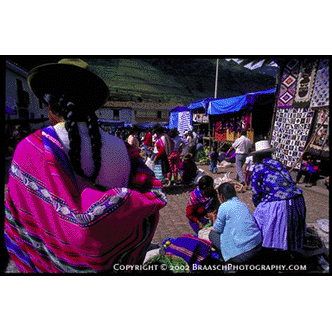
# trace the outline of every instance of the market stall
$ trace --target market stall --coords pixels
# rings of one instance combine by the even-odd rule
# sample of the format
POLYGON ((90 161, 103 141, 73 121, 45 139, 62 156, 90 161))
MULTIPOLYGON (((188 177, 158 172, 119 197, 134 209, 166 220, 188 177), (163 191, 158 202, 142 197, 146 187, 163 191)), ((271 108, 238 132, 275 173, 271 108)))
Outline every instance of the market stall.
MULTIPOLYGON (((189 104, 189 109, 195 109, 200 108, 205 110, 208 117, 210 137, 215 141, 232 143, 239 135, 240 129, 245 129, 253 144, 256 137, 263 137, 267 135, 270 128, 272 119, 275 89, 268 90, 250 93, 245 95, 228 98, 209 98, 189 104)), ((203 119, 205 118, 201 115, 195 116, 203 119)))

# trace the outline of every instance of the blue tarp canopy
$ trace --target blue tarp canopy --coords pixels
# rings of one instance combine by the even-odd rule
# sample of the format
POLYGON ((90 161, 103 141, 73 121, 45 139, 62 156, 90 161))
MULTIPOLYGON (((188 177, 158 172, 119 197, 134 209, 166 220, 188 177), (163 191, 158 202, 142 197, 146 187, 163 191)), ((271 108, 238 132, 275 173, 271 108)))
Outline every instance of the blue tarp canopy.
POLYGON ((213 98, 204 98, 206 99, 199 100, 189 104, 188 108, 191 110, 193 110, 199 108, 204 108, 206 110, 208 108, 210 100, 211 101, 215 99, 213 98))
POLYGON ((182 112, 190 110, 187 108, 189 107, 183 106, 178 106, 168 109, 171 110, 173 112, 182 112))
POLYGON ((253 106, 260 96, 265 95, 271 95, 271 98, 274 98, 275 89, 270 89, 263 91, 255 92, 240 96, 222 99, 214 99, 209 102, 207 110, 207 115, 218 115, 236 112, 240 111, 241 109, 248 108, 249 111, 253 106))
POLYGON ((188 107, 189 109, 194 110, 192 109, 204 108, 206 111, 208 107, 210 101, 214 100, 214 98, 206 98, 195 102, 190 103, 188 107))
POLYGON ((124 121, 114 120, 102 119, 98 119, 98 123, 103 125, 114 126, 121 127, 125 125, 124 121))

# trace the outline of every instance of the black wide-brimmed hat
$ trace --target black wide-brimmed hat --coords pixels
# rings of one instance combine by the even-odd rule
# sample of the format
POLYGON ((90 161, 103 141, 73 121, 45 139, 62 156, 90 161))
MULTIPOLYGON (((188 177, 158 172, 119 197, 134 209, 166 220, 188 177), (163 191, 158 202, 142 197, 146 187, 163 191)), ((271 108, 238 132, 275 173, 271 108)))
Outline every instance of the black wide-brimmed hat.
POLYGON ((44 102, 47 103, 44 99, 44 94, 52 94, 60 97, 64 95, 71 101, 77 105, 80 109, 88 111, 95 111, 105 104, 109 96, 109 90, 105 82, 99 77, 91 71, 87 63, 79 59, 63 59, 56 63, 51 63, 42 65, 34 68, 28 74, 28 84, 32 92, 40 99, 44 102))
POLYGON ((152 132, 154 133, 159 132, 163 133, 164 132, 164 128, 159 123, 155 124, 152 128, 152 132))

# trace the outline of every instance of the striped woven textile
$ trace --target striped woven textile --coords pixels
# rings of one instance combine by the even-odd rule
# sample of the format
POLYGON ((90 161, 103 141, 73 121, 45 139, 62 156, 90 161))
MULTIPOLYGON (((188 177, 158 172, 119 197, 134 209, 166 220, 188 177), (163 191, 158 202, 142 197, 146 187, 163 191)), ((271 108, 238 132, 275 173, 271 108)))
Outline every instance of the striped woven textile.
POLYGON ((185 234, 175 239, 170 239, 171 243, 165 250, 165 254, 175 255, 180 257, 184 259, 187 263, 194 264, 198 264, 211 253, 211 242, 207 240, 199 238, 189 234, 185 234))
POLYGON ((183 112, 179 112, 178 115, 178 123, 177 128, 180 136, 183 136, 185 131, 191 131, 193 128, 192 119, 192 115, 191 111, 185 111, 183 112))
POLYGON ((159 157, 163 156, 167 157, 173 152, 174 148, 174 143, 172 139, 166 134, 163 134, 156 142, 157 153, 156 156, 159 157))
POLYGON ((137 263, 146 247, 151 241, 159 220, 159 210, 166 205, 166 197, 162 190, 162 185, 140 159, 136 149, 128 149, 132 167, 129 188, 114 188, 104 191, 91 186, 79 192, 73 170, 53 127, 48 127, 32 134, 19 143, 15 152, 10 171, 5 208, 5 243, 10 256, 21 272, 28 273, 92 273, 110 271, 115 263, 130 264, 137 263))

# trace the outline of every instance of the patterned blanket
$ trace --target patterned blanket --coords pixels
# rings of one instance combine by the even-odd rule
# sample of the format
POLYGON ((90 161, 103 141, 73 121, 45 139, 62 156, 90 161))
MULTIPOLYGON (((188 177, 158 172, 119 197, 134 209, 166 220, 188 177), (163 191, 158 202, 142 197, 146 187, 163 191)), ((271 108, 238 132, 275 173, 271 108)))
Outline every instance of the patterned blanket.
MULTIPOLYGON (((312 125, 314 113, 311 109, 303 108, 277 108, 276 115, 271 140, 271 144, 276 150, 274 154, 274 158, 280 161, 288 167, 292 167, 301 155, 306 145, 312 125)), ((299 170, 300 165, 298 162, 294 167, 299 170)))
POLYGON ((29 136, 18 145, 14 155, 10 171, 5 208, 5 239, 8 252, 20 271, 27 273, 89 273, 110 271, 115 263, 130 264, 137 263, 153 236, 159 220, 159 210, 166 205, 166 197, 162 190, 162 185, 140 159, 137 151, 129 148, 128 152, 131 162, 131 176, 129 188, 114 188, 104 191, 91 186, 79 192, 73 170, 53 127, 48 127, 29 136))
POLYGON ((295 93, 297 78, 299 70, 299 61, 295 59, 290 60, 286 65, 282 76, 280 89, 279 93, 279 97, 277 105, 279 108, 292 107, 295 93))

